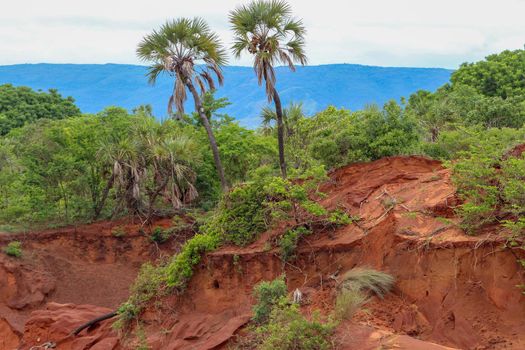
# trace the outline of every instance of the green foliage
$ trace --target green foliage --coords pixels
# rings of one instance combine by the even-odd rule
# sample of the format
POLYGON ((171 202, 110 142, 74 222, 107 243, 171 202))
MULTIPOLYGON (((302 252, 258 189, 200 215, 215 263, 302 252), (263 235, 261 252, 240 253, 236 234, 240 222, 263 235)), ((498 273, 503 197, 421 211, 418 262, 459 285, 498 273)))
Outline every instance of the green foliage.
POLYGON ((253 312, 254 314, 253 319, 256 323, 261 324, 266 323, 274 306, 277 305, 281 298, 285 297, 287 293, 287 288, 284 280, 284 276, 283 276, 272 281, 265 281, 261 282, 254 287, 254 296, 257 301, 253 308, 253 312))
POLYGON ((303 226, 301 226, 296 228, 288 230, 281 236, 278 242, 281 258, 283 261, 287 261, 291 260, 295 257, 295 253, 298 243, 302 237, 306 236, 312 233, 312 231, 303 226))
POLYGON ((331 322, 324 323, 320 321, 320 316, 318 312, 314 312, 310 320, 307 319, 300 313, 298 304, 290 303, 284 297, 272 309, 268 323, 260 326, 255 330, 260 342, 258 349, 265 350, 323 350, 328 349, 332 346, 331 337, 335 328, 335 324, 331 322))
POLYGON ((213 217, 202 229, 206 232, 210 232, 214 235, 221 238, 227 243, 232 243, 238 245, 246 245, 254 241, 259 233, 263 232, 267 227, 268 222, 267 211, 263 204, 266 198, 264 190, 264 183, 257 181, 253 181, 235 187, 223 196, 213 217))
POLYGON ((119 319, 115 325, 117 329, 125 327, 129 322, 137 318, 142 312, 147 303, 153 298, 162 296, 163 292, 162 293, 163 282, 165 278, 163 274, 164 270, 161 268, 153 266, 151 263, 145 263, 141 268, 138 275, 130 289, 130 296, 126 302, 118 308, 119 319))
POLYGON ((13 241, 9 243, 8 243, 6 247, 3 248, 4 253, 8 255, 13 257, 20 258, 22 255, 22 246, 21 242, 17 241, 13 241))
POLYGON ((230 183, 244 182, 250 179, 250 171, 264 165, 270 165, 276 167, 277 149, 275 142, 270 136, 265 136, 250 130, 244 128, 235 123, 225 123, 216 130, 216 136, 217 142, 221 145, 220 150, 221 159, 224 163, 226 175, 230 183))
POLYGON ((353 162, 373 160, 386 156, 411 153, 416 146, 419 139, 417 125, 413 117, 405 113, 399 105, 392 101, 384 105, 382 110, 374 106, 370 106, 361 111, 353 113, 346 110, 339 110, 334 107, 329 107, 324 111, 310 118, 299 118, 293 124, 293 134, 288 137, 288 156, 295 169, 307 169, 317 164, 323 164, 326 168, 331 169, 346 165, 353 162))
POLYGON ((74 116, 80 115, 80 110, 74 105, 74 99, 70 97, 64 99, 56 90, 51 89, 47 92, 36 92, 27 87, 15 87, 9 84, 0 85, 0 136, 8 134, 12 130, 40 119, 63 119, 74 116))
POLYGON ((473 87, 480 93, 486 96, 497 96, 504 99, 515 96, 525 96, 525 50, 507 50, 498 54, 494 54, 486 57, 486 59, 475 63, 463 63, 460 68, 453 73, 451 79, 453 85, 467 85, 473 87))
POLYGON ((153 241, 160 244, 165 243, 171 236, 171 230, 165 229, 161 227, 157 226, 152 231, 150 238, 153 241))
POLYGON ((202 233, 196 235, 185 243, 179 253, 173 257, 166 267, 166 283, 168 287, 182 290, 185 288, 187 283, 193 274, 193 267, 200 262, 203 255, 201 254, 215 250, 221 242, 220 237, 212 233, 202 233))
POLYGON ((120 108, 109 108, 95 116, 84 116, 59 120, 40 120, 12 132, 0 141, 0 224, 18 225, 29 222, 32 226, 76 223, 89 221, 95 218, 124 214, 135 214, 147 217, 162 210, 172 210, 188 203, 196 197, 194 169, 199 167, 201 157, 197 150, 199 146, 171 122, 159 123, 150 117, 129 114, 120 108))
POLYGON ((502 151, 525 140, 525 127, 520 129, 506 128, 492 128, 486 129, 481 126, 459 126, 452 130, 448 130, 441 132, 435 142, 422 142, 421 147, 422 153, 437 159, 447 160, 463 158, 465 154, 470 152, 471 148, 479 145, 480 141, 492 144, 491 149, 501 150, 502 151))
MULTIPOLYGON (((519 158, 511 156, 506 156, 506 152, 517 142, 512 138, 507 138, 503 130, 500 132, 486 133, 485 137, 481 139, 475 144, 470 145, 468 151, 459 152, 459 159, 449 164, 453 171, 453 180, 458 189, 458 193, 465 202, 456 210, 462 219, 462 227, 470 234, 476 233, 477 229, 486 224, 509 215, 519 216, 525 214, 525 202, 524 198, 525 190, 524 182, 525 178, 525 161, 523 157, 519 158)), ((522 130, 515 131, 521 134, 522 130)))

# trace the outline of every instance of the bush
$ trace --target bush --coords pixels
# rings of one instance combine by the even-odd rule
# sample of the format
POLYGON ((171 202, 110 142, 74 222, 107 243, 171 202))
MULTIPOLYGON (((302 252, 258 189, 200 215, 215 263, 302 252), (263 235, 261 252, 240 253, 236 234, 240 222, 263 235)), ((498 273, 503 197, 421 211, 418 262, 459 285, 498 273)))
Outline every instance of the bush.
POLYGON ((283 277, 281 277, 269 282, 265 281, 261 282, 254 287, 254 295, 258 303, 253 308, 254 315, 253 320, 260 324, 267 322, 272 309, 282 297, 286 296, 287 292, 286 284, 283 277))
POLYGON ((160 244, 165 243, 171 236, 171 230, 167 229, 163 229, 162 227, 156 226, 152 231, 150 238, 152 241, 160 244))
POLYGON ((525 157, 518 158, 507 156, 507 152, 517 143, 513 138, 507 139, 505 129, 498 133, 491 133, 491 137, 479 141, 477 145, 471 145, 468 150, 459 153, 460 158, 448 164, 452 169, 453 173, 452 179, 457 187, 459 196, 465 202, 457 208, 457 212, 462 220, 462 227, 470 234, 474 234, 482 225, 513 216, 519 216, 525 214, 525 157))
POLYGON ((260 345, 257 349, 266 350, 320 350, 329 349, 331 345, 331 337, 335 328, 335 324, 331 322, 326 323, 322 323, 318 312, 314 312, 311 320, 306 319, 300 312, 298 304, 289 303, 286 298, 282 298, 272 309, 268 323, 257 328, 256 333, 260 341, 260 345))
POLYGON ((263 189, 264 183, 257 181, 253 181, 233 188, 229 193, 225 194, 218 206, 215 215, 205 229, 216 232, 225 242, 243 246, 253 242, 259 234, 267 228, 267 211, 263 204, 266 197, 263 189))
POLYGON ((117 328, 121 328, 127 325, 131 321, 140 315, 147 303, 153 298, 162 294, 161 290, 164 277, 163 274, 163 268, 154 266, 150 263, 144 263, 141 268, 138 275, 130 289, 130 296, 126 302, 120 306, 118 310, 119 318, 114 327, 117 328))
POLYGON ((189 280, 193 274, 193 267, 200 262, 203 254, 214 250, 218 247, 221 241, 220 237, 214 234, 208 234, 202 233, 196 235, 185 243, 179 253, 173 257, 166 267, 166 285, 170 288, 174 288, 180 291, 184 290, 189 280))
POLYGON ((8 255, 13 257, 20 258, 22 255, 22 247, 21 242, 17 241, 12 241, 3 249, 4 253, 8 255))
POLYGON ((312 233, 312 231, 303 226, 301 226, 296 228, 292 229, 286 231, 286 233, 282 235, 278 242, 280 250, 280 256, 283 261, 289 261, 295 257, 295 251, 297 247, 298 243, 303 236, 306 236, 312 233))

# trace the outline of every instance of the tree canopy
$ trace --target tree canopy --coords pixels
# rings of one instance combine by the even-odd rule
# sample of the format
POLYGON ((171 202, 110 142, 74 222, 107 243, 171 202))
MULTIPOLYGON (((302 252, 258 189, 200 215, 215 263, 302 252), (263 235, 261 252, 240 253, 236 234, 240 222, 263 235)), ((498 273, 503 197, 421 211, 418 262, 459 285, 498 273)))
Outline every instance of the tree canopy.
POLYGON ((75 106, 73 97, 63 98, 56 89, 51 89, 47 92, 36 92, 30 88, 26 87, 18 87, 8 84, 0 85, 0 135, 6 135, 11 130, 33 122, 39 119, 62 119, 74 116, 80 115, 80 110, 75 106))

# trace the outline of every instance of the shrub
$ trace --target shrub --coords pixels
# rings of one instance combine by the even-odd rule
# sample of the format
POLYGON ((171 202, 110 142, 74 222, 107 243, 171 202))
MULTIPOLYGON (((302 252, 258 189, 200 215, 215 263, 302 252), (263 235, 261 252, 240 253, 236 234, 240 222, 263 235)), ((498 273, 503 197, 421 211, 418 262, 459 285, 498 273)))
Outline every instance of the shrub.
POLYGON ((141 314, 146 304, 153 298, 162 294, 161 291, 162 285, 164 278, 163 271, 165 270, 161 267, 156 267, 149 263, 144 263, 141 268, 138 275, 130 289, 130 296, 126 302, 118 308, 119 320, 115 323, 114 327, 118 329, 123 327, 141 314))
POLYGON ((462 205, 458 207, 457 212, 462 220, 462 227, 470 234, 474 234, 478 228, 486 224, 512 216, 519 216, 525 214, 525 157, 517 158, 505 154, 517 142, 512 138, 508 139, 503 129, 500 134, 492 133, 489 138, 479 141, 477 145, 471 145, 468 151, 459 152, 461 158, 448 164, 453 170, 453 180, 457 188, 460 198, 464 201, 462 205))
POLYGON ((286 284, 283 276, 272 281, 265 281, 261 282, 254 287, 254 295, 258 303, 253 308, 254 315, 253 320, 260 324, 267 322, 272 309, 282 297, 286 296, 287 292, 286 284))
POLYGON ((18 258, 22 256, 22 247, 21 242, 17 241, 12 241, 3 249, 4 253, 10 256, 18 258))
POLYGON ((181 291, 185 289, 187 283, 193 274, 193 267, 200 262, 203 253, 209 252, 215 250, 219 245, 221 241, 220 237, 214 234, 208 234, 202 233, 196 235, 185 243, 179 253, 173 257, 166 267, 166 283, 168 287, 177 289, 181 291))
POLYGON ((164 243, 170 238, 172 231, 164 228, 156 226, 153 230, 151 234, 150 239, 155 242, 160 244, 164 243))
POLYGON ((266 197, 263 188, 264 184, 259 181, 254 181, 237 186, 224 196, 220 202, 214 216, 204 228, 203 230, 212 231, 222 238, 225 242, 243 246, 253 242, 259 234, 265 230, 269 221, 267 217, 267 211, 263 204, 266 197))
POLYGON ((314 312, 311 320, 306 319, 300 312, 297 304, 291 303, 285 298, 281 298, 281 300, 272 308, 268 323, 257 328, 256 333, 260 341, 260 345, 257 349, 266 350, 320 350, 329 349, 331 345, 330 339, 333 333, 335 326, 333 322, 322 323, 318 312, 314 312))
POLYGON ((303 236, 306 236, 312 233, 312 231, 304 226, 301 226, 296 228, 288 230, 281 237, 278 242, 280 250, 280 256, 283 261, 289 261, 295 257, 295 251, 297 247, 298 243, 303 236))

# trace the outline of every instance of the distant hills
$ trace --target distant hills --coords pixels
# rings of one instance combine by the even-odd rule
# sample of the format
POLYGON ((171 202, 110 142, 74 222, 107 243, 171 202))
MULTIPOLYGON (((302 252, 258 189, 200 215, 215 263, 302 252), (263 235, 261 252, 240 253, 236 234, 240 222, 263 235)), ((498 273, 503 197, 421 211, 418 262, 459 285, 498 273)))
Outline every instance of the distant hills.
MULTIPOLYGON (((434 90, 448 81, 452 70, 436 68, 404 68, 368 66, 349 64, 333 64, 327 65, 299 67, 294 74, 284 67, 277 68, 278 86, 284 105, 292 101, 302 101, 307 113, 312 114, 325 108, 330 104, 355 110, 373 102, 380 105, 391 99, 398 99, 403 96, 407 97, 418 89, 434 90)), ((173 80, 167 75, 162 76, 155 86, 148 85, 145 77, 146 67, 135 65, 111 64, 96 65, 90 64, 23 64, 19 65, 0 66, 0 84, 8 83, 44 90, 51 88, 58 89, 62 95, 74 97, 79 108, 84 112, 90 113, 97 112, 110 105, 116 105, 130 109, 141 104, 152 104, 155 115, 162 119, 166 117, 167 99, 173 87, 173 80)), ((225 85, 218 91, 217 96, 226 96, 233 103, 222 111, 237 119, 245 126, 257 126, 259 122, 259 111, 267 103, 263 88, 258 86, 252 67, 224 67, 225 85)), ((188 111, 192 111, 192 105, 188 102, 188 111)))

